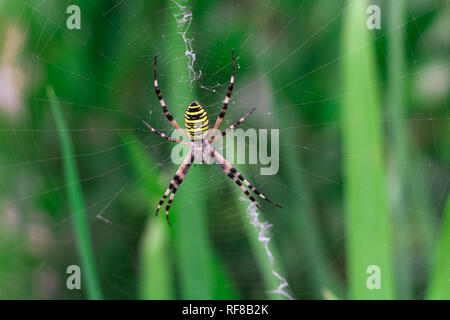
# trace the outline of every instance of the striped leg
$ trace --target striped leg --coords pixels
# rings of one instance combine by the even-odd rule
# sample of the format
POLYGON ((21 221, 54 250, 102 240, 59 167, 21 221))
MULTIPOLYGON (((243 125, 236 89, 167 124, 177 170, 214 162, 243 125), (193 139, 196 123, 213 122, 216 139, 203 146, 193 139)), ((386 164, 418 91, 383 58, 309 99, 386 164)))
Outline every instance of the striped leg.
POLYGON ((169 215, 169 211, 174 198, 176 192, 178 188, 181 184, 190 167, 194 161, 194 154, 192 153, 190 158, 185 167, 181 169, 181 167, 180 166, 181 171, 179 174, 178 178, 175 182, 177 183, 172 187, 172 192, 169 198, 168 202, 166 206, 166 214, 167 222, 170 227, 169 215))
POLYGON ((143 120, 142 122, 154 133, 169 141, 175 142, 181 144, 189 145, 189 143, 185 141, 174 138, 171 137, 157 130, 150 126, 147 122, 143 120))
POLYGON ((232 49, 232 73, 226 96, 223 102, 224 104, 222 109, 218 117, 214 126, 209 135, 209 137, 213 136, 220 125, 225 115, 230 99, 233 88, 234 82, 235 66, 234 49, 232 49))
POLYGON ((194 160, 194 156, 191 151, 185 158, 170 183, 163 196, 160 200, 158 206, 156 210, 156 215, 157 215, 162 205, 165 201, 172 190, 172 193, 169 198, 168 203, 166 207, 166 216, 168 224, 170 225, 168 212, 169 212, 172 202, 174 198, 174 195, 179 186, 182 182, 189 169, 191 165, 194 160))
POLYGON ((158 214, 162 204, 163 204, 171 191, 173 187, 173 183, 174 179, 172 179, 170 183, 168 188, 166 190, 164 194, 160 200, 158 206, 156 210, 156 216, 158 216, 158 214))
POLYGON ((209 143, 213 143, 213 142, 218 140, 224 136, 239 125, 240 124, 252 113, 257 109, 255 108, 253 108, 245 115, 225 130, 221 132, 220 136, 214 136, 210 139, 209 143))
POLYGON ((236 185, 240 188, 252 203, 254 203, 259 210, 263 211, 259 204, 256 200, 242 184, 240 180, 227 168, 227 166, 220 162, 215 156, 214 152, 212 152, 211 155, 219 166, 220 166, 226 175, 233 180, 236 185))
POLYGON ((176 129, 182 134, 189 139, 190 139, 189 135, 182 129, 173 117, 169 112, 166 105, 159 88, 158 86, 157 77, 156 67, 157 63, 157 57, 155 54, 154 65, 154 85, 156 94, 159 100, 161 106, 165 115, 174 128, 176 129))
POLYGON ((216 159, 217 159, 216 163, 221 163, 226 169, 228 171, 232 174, 233 174, 241 181, 252 191, 261 198, 276 206, 277 207, 282 208, 282 206, 274 202, 262 194, 247 180, 243 177, 241 173, 234 168, 224 157, 211 146, 212 150, 213 150, 211 154, 215 160, 216 159))
MULTIPOLYGON (((173 200, 175 196, 175 194, 180 184, 182 183, 183 179, 182 177, 180 181, 177 185, 176 185, 173 187, 172 192, 169 198, 168 202, 166 206, 166 216, 167 222, 169 225, 170 227, 171 223, 170 225, 169 215, 169 211, 171 207, 173 200)), ((186 168, 188 169, 190 165, 186 168)))

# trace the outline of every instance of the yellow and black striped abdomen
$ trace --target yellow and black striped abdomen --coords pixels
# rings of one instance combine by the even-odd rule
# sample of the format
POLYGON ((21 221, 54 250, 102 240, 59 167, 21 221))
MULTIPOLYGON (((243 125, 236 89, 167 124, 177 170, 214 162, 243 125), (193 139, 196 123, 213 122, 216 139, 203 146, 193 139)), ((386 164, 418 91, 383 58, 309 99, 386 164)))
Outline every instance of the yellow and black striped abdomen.
POLYGON ((191 137, 191 140, 200 140, 204 138, 209 127, 209 119, 206 110, 201 105, 194 101, 187 108, 185 114, 185 126, 191 137))

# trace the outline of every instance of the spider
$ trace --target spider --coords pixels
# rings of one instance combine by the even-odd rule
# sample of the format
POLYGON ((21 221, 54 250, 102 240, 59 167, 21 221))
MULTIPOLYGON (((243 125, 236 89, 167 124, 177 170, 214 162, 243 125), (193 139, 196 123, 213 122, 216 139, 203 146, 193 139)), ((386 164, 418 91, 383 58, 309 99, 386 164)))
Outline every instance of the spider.
POLYGON ((165 192, 160 200, 156 210, 157 217, 159 210, 170 194, 166 207, 166 215, 167 221, 170 227, 169 211, 176 192, 183 180, 195 159, 202 163, 204 158, 205 151, 223 171, 243 192, 258 209, 262 210, 259 204, 246 188, 248 188, 261 198, 280 208, 282 207, 263 195, 212 146, 213 142, 223 137, 232 130, 244 121, 257 108, 252 108, 250 111, 224 131, 221 131, 220 135, 214 136, 226 113, 234 83, 235 65, 234 51, 232 48, 232 73, 226 96, 223 102, 223 107, 211 131, 208 115, 204 107, 195 101, 188 105, 185 114, 185 125, 186 131, 182 130, 178 123, 169 112, 158 86, 156 69, 157 61, 157 56, 154 57, 154 85, 156 94, 163 111, 172 126, 191 141, 189 142, 171 137, 151 127, 144 119, 143 123, 154 133, 169 141, 190 146, 189 152, 182 162, 176 173, 165 192))

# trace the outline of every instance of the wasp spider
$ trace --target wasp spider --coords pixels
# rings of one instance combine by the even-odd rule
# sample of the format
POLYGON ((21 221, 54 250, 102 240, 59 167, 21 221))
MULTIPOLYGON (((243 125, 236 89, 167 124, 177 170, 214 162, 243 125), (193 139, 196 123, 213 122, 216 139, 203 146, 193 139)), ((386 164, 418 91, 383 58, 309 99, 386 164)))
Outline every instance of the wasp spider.
POLYGON ((166 207, 166 213, 167 221, 170 226, 169 217, 169 211, 177 190, 195 159, 202 163, 206 152, 223 171, 261 211, 259 204, 246 188, 248 188, 261 198, 280 208, 282 207, 262 194, 231 165, 212 145, 213 142, 221 138, 244 121, 256 108, 251 109, 247 114, 234 123, 228 128, 215 137, 215 135, 225 115, 233 88, 235 68, 234 50, 232 50, 232 73, 226 96, 223 102, 223 107, 211 131, 208 115, 204 107, 195 101, 188 106, 185 113, 185 125, 186 131, 181 128, 177 122, 169 112, 158 86, 156 68, 157 59, 155 54, 154 67, 154 83, 155 91, 165 115, 174 128, 191 141, 189 142, 173 138, 151 127, 147 122, 142 121, 152 132, 167 140, 181 144, 190 145, 190 151, 183 161, 158 204, 156 211, 157 216, 163 203, 169 197, 166 207))

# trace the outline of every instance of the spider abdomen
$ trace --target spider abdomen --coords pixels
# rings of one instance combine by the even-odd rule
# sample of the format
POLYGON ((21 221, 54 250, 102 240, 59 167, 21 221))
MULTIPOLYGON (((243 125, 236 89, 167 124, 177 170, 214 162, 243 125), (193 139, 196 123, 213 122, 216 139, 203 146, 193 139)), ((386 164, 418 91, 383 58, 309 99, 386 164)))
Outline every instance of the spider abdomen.
POLYGON ((185 125, 186 129, 189 133, 192 140, 202 140, 205 136, 206 133, 209 129, 209 120, 208 115, 204 107, 194 101, 187 108, 185 114, 185 125))

